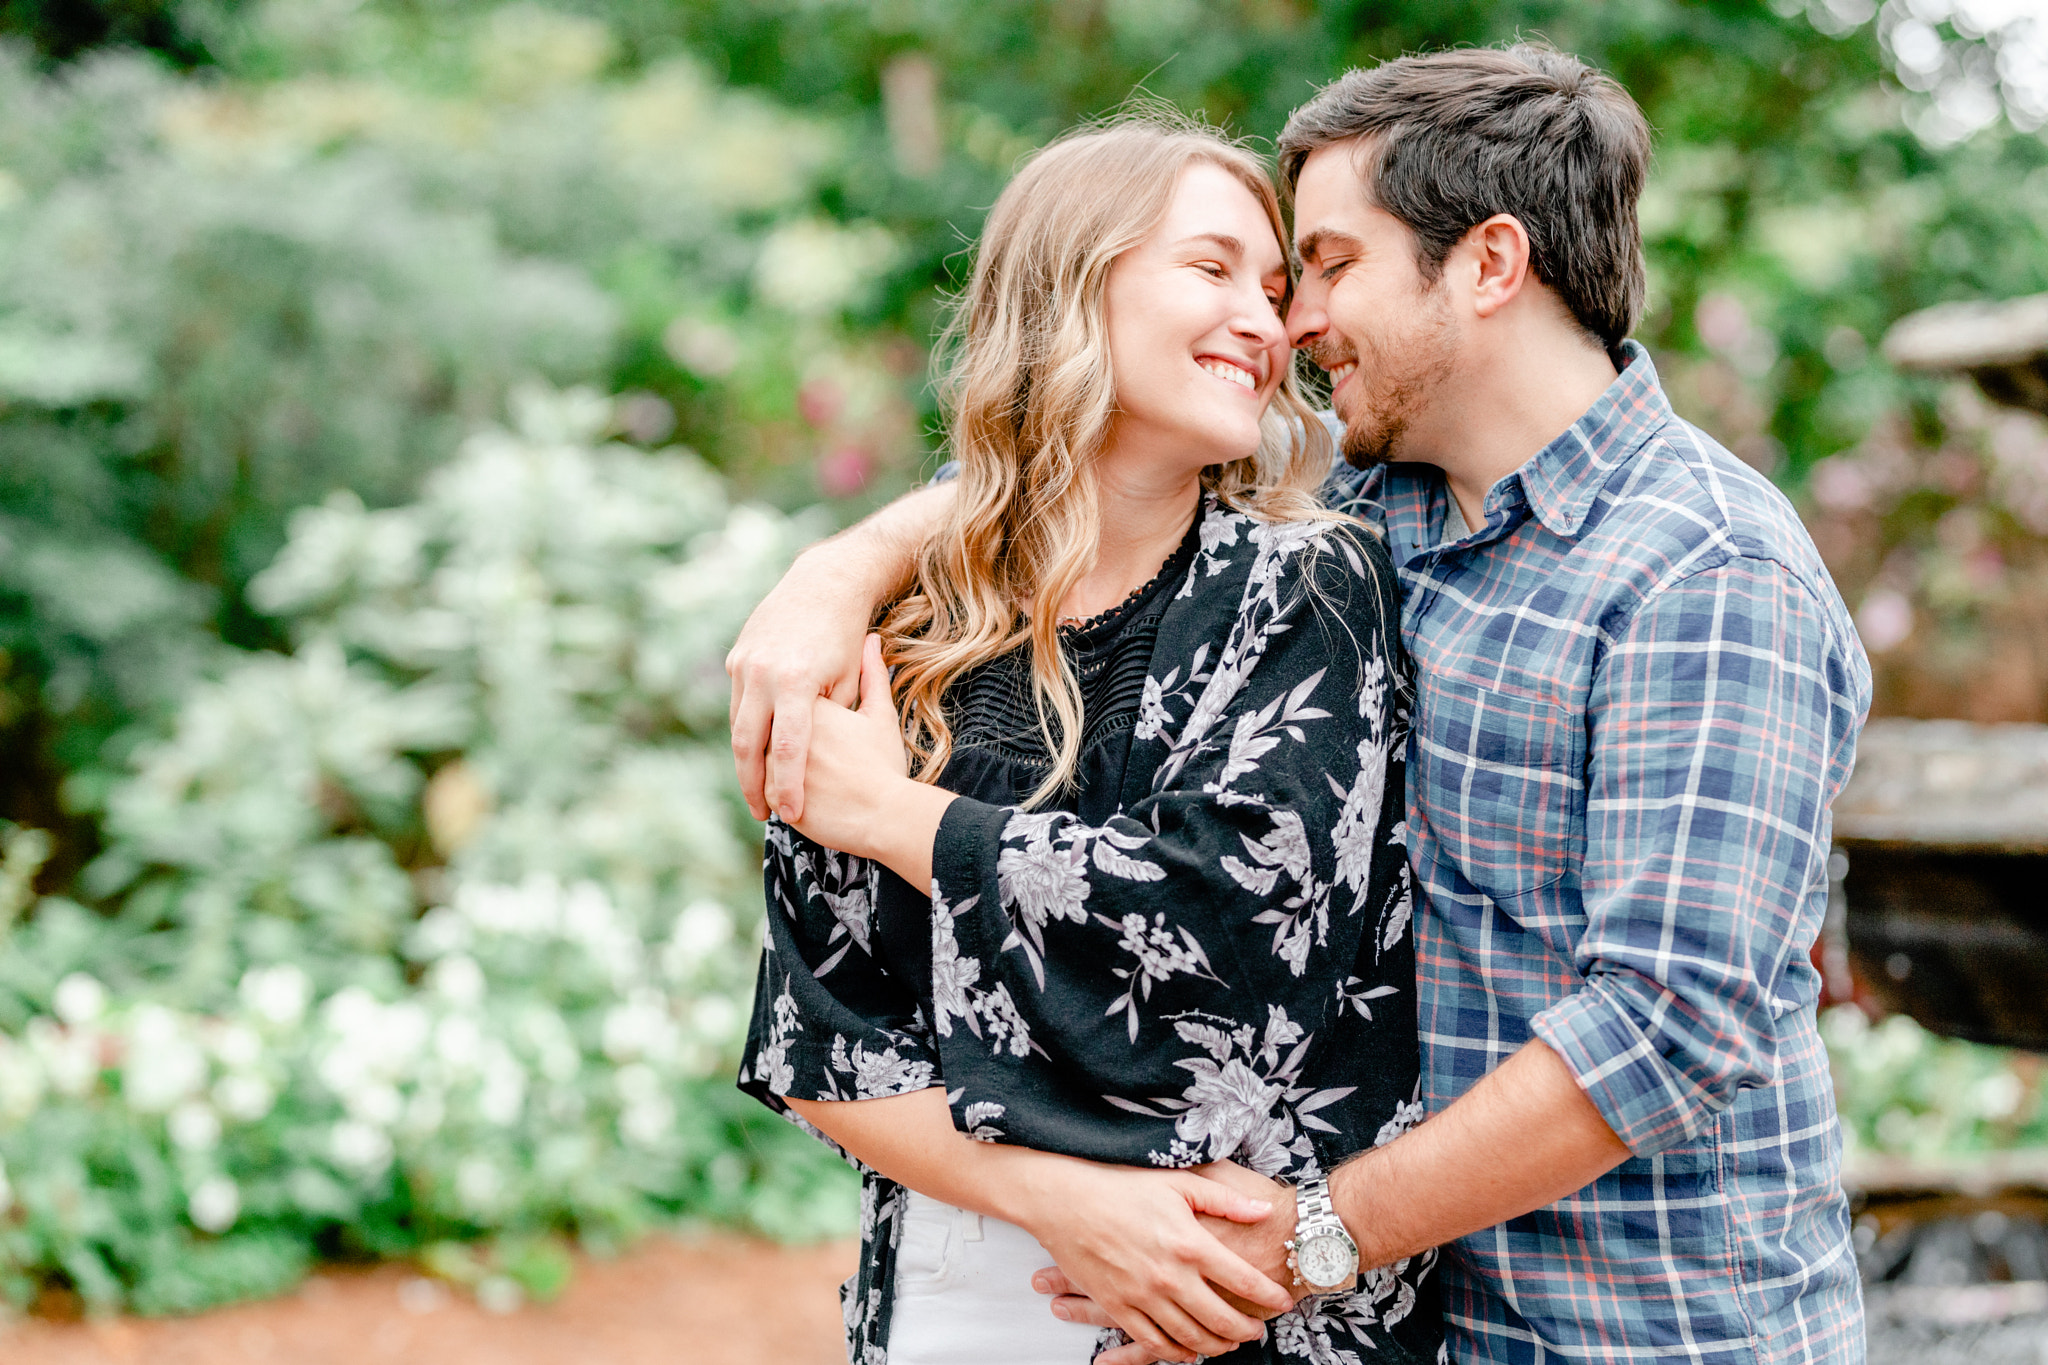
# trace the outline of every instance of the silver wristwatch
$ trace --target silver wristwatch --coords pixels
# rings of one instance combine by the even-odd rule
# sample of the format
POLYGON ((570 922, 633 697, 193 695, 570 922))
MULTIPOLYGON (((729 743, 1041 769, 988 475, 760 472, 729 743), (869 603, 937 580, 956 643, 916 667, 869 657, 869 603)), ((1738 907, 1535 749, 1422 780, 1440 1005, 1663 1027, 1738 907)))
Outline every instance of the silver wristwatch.
POLYGON ((1333 1209, 1327 1177, 1318 1176, 1302 1181, 1296 1188, 1296 1226, 1293 1238, 1286 1241, 1289 1268, 1310 1292, 1320 1294, 1350 1288, 1355 1280, 1359 1262, 1358 1248, 1333 1209))

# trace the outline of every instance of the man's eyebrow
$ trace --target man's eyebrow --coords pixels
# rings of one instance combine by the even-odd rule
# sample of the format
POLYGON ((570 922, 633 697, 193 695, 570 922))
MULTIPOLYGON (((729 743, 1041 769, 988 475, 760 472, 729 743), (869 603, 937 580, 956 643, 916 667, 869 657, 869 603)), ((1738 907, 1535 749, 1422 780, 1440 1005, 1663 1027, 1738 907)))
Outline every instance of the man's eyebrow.
POLYGON ((1352 234, 1336 229, 1317 229, 1304 236, 1296 246, 1297 260, 1307 261, 1319 258, 1326 246, 1345 250, 1356 251, 1363 248, 1363 241, 1352 234))

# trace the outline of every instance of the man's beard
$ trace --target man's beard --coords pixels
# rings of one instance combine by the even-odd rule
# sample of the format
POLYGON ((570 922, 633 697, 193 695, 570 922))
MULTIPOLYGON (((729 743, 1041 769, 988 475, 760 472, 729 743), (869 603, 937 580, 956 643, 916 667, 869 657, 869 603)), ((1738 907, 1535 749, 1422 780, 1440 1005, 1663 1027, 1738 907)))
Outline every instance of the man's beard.
POLYGON ((1317 343, 1308 350, 1312 361, 1326 369, 1355 360, 1350 411, 1337 410, 1345 425, 1338 447, 1349 465, 1360 469, 1394 461, 1413 421, 1425 411, 1452 367, 1455 348, 1449 312, 1439 289, 1424 291, 1421 310, 1413 323, 1396 334, 1347 338, 1348 344, 1317 343))

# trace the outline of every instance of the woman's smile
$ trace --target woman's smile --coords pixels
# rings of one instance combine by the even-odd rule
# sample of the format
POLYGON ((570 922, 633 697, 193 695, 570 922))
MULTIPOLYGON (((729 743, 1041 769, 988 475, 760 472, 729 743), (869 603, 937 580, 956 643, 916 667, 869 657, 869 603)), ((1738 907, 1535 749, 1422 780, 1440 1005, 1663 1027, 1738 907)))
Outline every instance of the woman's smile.
POLYGON ((1214 355, 1201 355, 1196 358, 1197 365, 1207 373, 1231 383, 1251 393, 1256 394, 1263 380, 1257 369, 1243 361, 1214 355))

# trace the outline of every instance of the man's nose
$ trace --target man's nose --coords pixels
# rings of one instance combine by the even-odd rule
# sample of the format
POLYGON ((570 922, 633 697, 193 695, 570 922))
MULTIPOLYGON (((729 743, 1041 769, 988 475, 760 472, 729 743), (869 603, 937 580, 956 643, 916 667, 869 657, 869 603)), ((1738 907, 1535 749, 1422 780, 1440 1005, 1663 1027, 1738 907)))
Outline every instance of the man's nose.
POLYGON ((1327 329, 1328 322, 1319 290, 1313 290, 1305 285, 1295 293, 1284 319, 1289 341, 1295 349, 1302 349, 1319 340, 1327 329))

